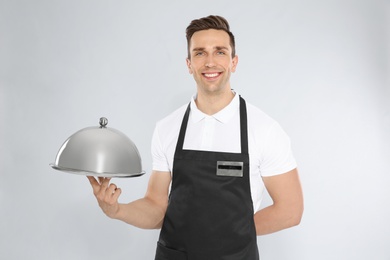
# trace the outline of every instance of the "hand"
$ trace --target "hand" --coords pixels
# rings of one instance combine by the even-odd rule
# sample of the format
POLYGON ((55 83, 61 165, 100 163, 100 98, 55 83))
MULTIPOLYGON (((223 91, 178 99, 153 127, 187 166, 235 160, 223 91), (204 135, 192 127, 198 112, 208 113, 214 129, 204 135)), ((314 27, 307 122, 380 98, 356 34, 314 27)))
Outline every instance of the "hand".
POLYGON ((99 205, 103 211, 107 216, 111 218, 115 218, 115 217, 119 211, 119 206, 118 199, 121 193, 121 189, 116 187, 116 185, 112 183, 110 185, 110 178, 98 177, 98 181, 92 176, 87 176, 90 182, 93 189, 93 193, 97 199, 99 205))

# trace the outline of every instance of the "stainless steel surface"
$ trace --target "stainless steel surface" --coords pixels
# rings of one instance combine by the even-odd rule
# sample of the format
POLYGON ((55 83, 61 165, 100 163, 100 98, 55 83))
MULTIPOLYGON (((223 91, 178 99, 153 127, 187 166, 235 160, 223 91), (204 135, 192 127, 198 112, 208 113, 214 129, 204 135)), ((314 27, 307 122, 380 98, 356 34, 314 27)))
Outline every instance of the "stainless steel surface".
POLYGON ((104 177, 134 177, 142 175, 145 173, 142 169, 141 157, 135 144, 125 135, 121 132, 115 129, 107 127, 108 120, 105 118, 100 118, 100 127, 87 127, 77 132, 68 138, 61 147, 58 152, 54 163, 49 165, 54 169, 66 172, 84 175, 104 177))

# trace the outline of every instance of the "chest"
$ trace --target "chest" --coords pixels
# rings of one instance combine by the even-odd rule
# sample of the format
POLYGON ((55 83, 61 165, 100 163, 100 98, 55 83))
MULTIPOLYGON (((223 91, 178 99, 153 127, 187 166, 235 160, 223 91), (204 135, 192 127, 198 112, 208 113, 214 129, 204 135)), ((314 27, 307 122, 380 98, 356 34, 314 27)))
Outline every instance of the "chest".
POLYGON ((212 117, 207 117, 197 122, 191 122, 191 117, 188 124, 183 146, 184 149, 206 151, 226 152, 237 153, 241 152, 240 133, 240 122, 239 115, 237 114, 227 122, 223 123, 212 117))

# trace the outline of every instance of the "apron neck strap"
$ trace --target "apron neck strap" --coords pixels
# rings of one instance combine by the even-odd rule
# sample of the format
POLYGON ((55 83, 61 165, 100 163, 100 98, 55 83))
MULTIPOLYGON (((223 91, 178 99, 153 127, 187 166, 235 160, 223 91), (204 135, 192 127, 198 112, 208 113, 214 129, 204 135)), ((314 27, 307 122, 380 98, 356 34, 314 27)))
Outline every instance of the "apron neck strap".
POLYGON ((191 103, 188 104, 188 105, 182 121, 182 122, 178 139, 176 147, 175 155, 180 153, 178 152, 183 149, 184 139, 188 122, 190 111, 190 105, 191 103))
POLYGON ((248 137, 247 118, 247 114, 246 103, 244 99, 240 96, 240 121, 241 141, 241 153, 244 154, 249 154, 248 147, 248 137))

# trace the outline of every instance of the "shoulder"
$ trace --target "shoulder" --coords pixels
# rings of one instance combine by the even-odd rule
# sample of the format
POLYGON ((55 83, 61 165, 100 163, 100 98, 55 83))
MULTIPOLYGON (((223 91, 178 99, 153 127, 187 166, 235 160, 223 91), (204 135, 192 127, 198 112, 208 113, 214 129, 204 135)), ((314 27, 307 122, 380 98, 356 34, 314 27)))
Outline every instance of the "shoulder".
POLYGON ((155 131, 159 133, 157 134, 161 137, 164 137, 173 136, 177 135, 181 125, 182 120, 188 104, 185 104, 180 107, 165 117, 157 121, 155 131))
POLYGON ((256 106, 255 106, 250 103, 246 102, 248 120, 249 128, 252 129, 256 129, 257 131, 261 130, 266 131, 278 125, 277 121, 270 116, 262 110, 256 106))
POLYGON ((260 152, 264 152, 268 149, 275 147, 282 143, 288 145, 290 141, 288 135, 277 121, 273 118, 257 107, 251 104, 247 103, 248 125, 248 132, 249 136, 256 145, 260 152))
POLYGON ((180 124, 182 120, 188 104, 184 104, 186 105, 183 105, 168 115, 158 121, 157 122, 157 126, 160 127, 164 128, 173 124, 179 123, 180 124))

